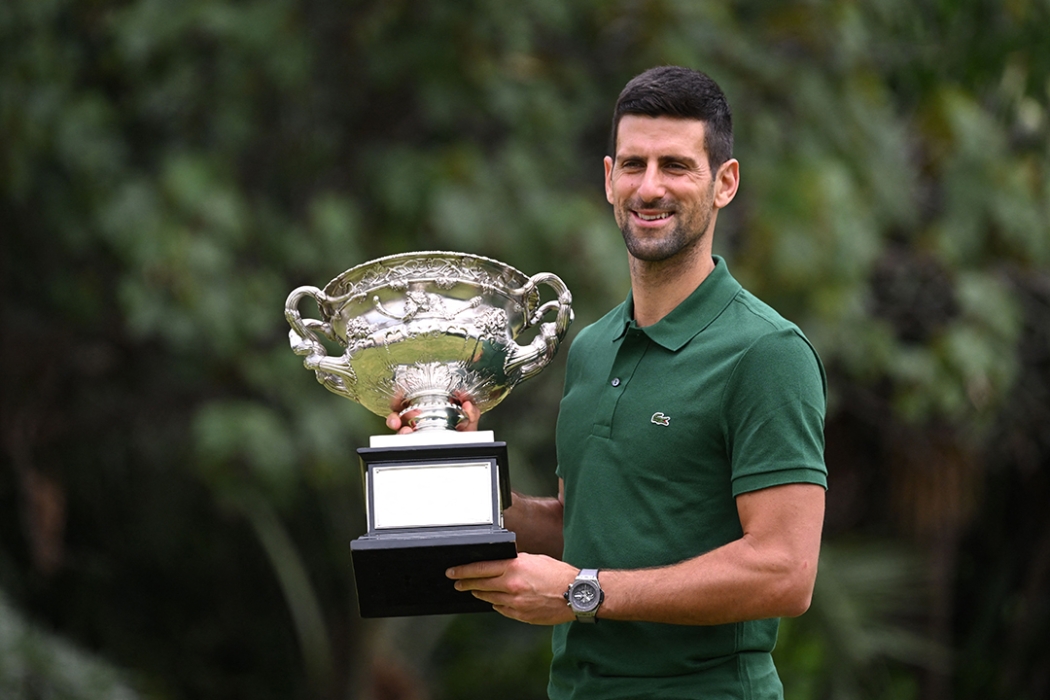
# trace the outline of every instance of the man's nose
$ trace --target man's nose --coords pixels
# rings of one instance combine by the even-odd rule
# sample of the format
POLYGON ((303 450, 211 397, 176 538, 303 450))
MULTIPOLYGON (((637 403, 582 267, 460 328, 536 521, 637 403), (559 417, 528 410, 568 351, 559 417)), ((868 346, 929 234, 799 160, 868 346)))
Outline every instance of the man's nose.
POLYGON ((665 190, 661 172, 660 173, 659 164, 655 162, 648 164, 637 191, 638 196, 644 201, 654 201, 663 197, 665 190))

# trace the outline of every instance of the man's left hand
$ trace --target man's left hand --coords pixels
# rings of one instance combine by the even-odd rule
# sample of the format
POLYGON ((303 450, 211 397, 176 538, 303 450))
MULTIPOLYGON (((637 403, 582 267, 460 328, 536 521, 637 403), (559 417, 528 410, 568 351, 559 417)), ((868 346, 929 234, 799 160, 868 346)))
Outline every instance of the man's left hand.
POLYGON ((450 568, 445 574, 455 582, 456 590, 471 591, 475 597, 493 604, 494 610, 509 618, 532 624, 552 625, 571 621, 575 618, 563 595, 575 578, 579 570, 573 566, 547 556, 519 553, 515 559, 471 563, 450 568))

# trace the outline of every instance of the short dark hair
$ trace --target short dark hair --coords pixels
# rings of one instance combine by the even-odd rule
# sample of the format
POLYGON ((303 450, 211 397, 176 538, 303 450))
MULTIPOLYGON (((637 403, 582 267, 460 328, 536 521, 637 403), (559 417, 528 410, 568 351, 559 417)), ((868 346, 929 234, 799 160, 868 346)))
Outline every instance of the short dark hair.
POLYGON ((705 123, 705 146, 712 171, 732 157, 733 139, 731 111, 724 94, 718 84, 706 74, 692 69, 676 66, 661 66, 649 69, 629 81, 620 94, 615 106, 609 144, 609 154, 614 157, 619 124, 623 116, 628 114, 654 117, 665 116, 700 120, 705 123))

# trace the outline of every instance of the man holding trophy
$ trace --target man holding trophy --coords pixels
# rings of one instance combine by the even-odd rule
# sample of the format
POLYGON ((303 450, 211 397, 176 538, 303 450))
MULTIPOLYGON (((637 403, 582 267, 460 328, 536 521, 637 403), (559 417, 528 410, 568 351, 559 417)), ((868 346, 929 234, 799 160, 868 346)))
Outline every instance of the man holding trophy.
MULTIPOLYGON (((395 439, 434 442, 425 435, 452 434, 454 459, 431 447, 379 443, 361 453, 374 487, 393 474, 417 474, 419 464, 458 474, 491 464, 493 515, 450 524, 438 544, 482 541, 487 550, 450 549, 444 584, 513 619, 554 626, 550 698, 783 698, 783 691, 771 658, 780 617, 800 615, 809 607, 817 569, 826 485, 822 438, 827 385, 818 356, 798 328, 742 288, 711 248, 718 212, 736 196, 740 165, 732 156, 731 112, 720 88, 706 75, 689 69, 660 66, 628 82, 615 105, 609 155, 604 159, 606 193, 627 248, 632 288, 625 302, 579 333, 570 350, 557 429, 559 495, 544 499, 509 492, 492 435, 470 444, 482 412, 516 382, 545 364, 571 319, 568 292, 548 275, 526 280, 519 273, 470 285, 446 273, 443 286, 459 305, 441 312, 443 334, 461 325, 470 351, 447 363, 468 390, 434 401, 420 399, 419 366, 395 358, 401 337, 435 335, 413 325, 421 308, 441 306, 432 271, 399 284, 417 297, 394 308, 385 291, 359 292, 360 280, 313 293, 328 322, 301 321, 290 296, 288 311, 293 346, 327 388, 365 403, 356 384, 367 370, 364 360, 326 359, 310 337, 313 331, 381 349, 390 367, 379 394, 396 410, 386 419, 395 439), (406 327, 380 329, 377 321, 354 337, 333 299, 368 298, 379 314, 406 327), (528 325, 556 307, 559 320, 544 325, 530 347, 514 346, 515 317, 528 325), (551 283, 559 299, 540 306, 533 293, 538 282, 551 283), (456 430, 428 431, 428 420, 456 430), (509 337, 483 329, 510 327, 509 337), (509 370, 485 370, 504 361, 509 370)), ((370 531, 359 548, 400 552, 420 528, 383 530, 370 512, 370 531)), ((414 524, 446 523, 443 515, 385 515, 414 524)))
POLYGON ((617 102, 605 172, 606 193, 627 246, 632 289, 625 303, 579 334, 571 347, 557 433, 560 486, 558 498, 515 497, 505 512, 505 526, 517 534, 518 558, 454 566, 447 575, 503 615, 530 623, 555 625, 550 690, 551 698, 782 698, 782 688, 770 656, 781 616, 798 616, 808 608, 816 576, 826 483, 822 436, 827 384, 818 356, 798 329, 740 287, 711 248, 718 211, 736 196, 740 166, 732 156, 731 112, 719 87, 708 76, 681 67, 651 68, 628 83, 617 102))

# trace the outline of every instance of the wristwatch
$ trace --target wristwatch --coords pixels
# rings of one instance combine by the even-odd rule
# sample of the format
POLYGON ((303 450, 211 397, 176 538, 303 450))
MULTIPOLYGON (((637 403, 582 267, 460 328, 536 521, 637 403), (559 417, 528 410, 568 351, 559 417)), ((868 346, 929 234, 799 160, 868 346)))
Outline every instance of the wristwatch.
POLYGON ((604 600, 604 593, 599 583, 597 569, 582 569, 564 595, 567 603, 572 609, 576 616, 577 621, 587 623, 596 623, 596 612, 604 600))

